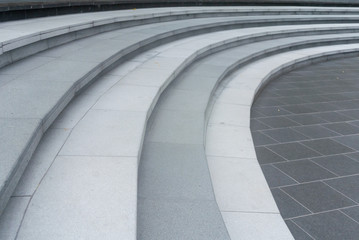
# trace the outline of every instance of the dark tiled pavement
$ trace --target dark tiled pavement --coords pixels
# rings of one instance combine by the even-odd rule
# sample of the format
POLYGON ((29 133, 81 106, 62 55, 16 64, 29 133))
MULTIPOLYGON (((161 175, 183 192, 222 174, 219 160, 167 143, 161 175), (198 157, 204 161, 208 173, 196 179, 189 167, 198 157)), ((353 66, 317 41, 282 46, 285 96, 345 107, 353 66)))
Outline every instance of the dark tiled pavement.
POLYGON ((314 65, 291 72, 272 82, 265 88, 253 105, 251 117, 251 128, 258 159, 281 213, 293 235, 297 239, 359 239, 359 58, 348 58, 314 65))

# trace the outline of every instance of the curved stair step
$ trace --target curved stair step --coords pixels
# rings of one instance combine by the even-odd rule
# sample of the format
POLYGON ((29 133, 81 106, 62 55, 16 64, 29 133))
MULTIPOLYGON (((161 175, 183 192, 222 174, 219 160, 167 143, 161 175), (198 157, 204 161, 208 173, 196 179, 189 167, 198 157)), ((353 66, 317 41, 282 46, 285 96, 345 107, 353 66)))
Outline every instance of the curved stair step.
POLYGON ((213 111, 210 117, 207 131, 206 148, 206 153, 215 194, 218 204, 230 235, 232 239, 287 239, 280 235, 281 231, 276 231, 279 221, 283 222, 278 209, 269 207, 269 203, 275 206, 274 201, 257 160, 249 127, 250 117, 250 108, 255 96, 265 84, 273 78, 278 76, 291 69, 334 58, 346 56, 358 56, 359 44, 349 44, 333 46, 309 48, 282 53, 259 60, 242 68, 224 81, 222 86, 217 91, 213 111))
MULTIPOLYGON (((90 39, 83 39, 84 46, 74 53, 70 53, 64 56, 56 56, 56 49, 49 52, 40 53, 36 61, 42 63, 48 60, 49 62, 32 70, 24 72, 24 66, 23 62, 19 62, 20 74, 17 79, 4 84, 1 90, 4 92, 3 97, 5 102, 11 102, 17 106, 22 106, 21 108, 15 107, 6 108, 2 105, 3 109, 2 114, 4 119, 7 118, 10 122, 14 118, 41 119, 40 124, 33 127, 39 131, 31 132, 30 138, 40 139, 43 131, 45 131, 66 105, 80 89, 94 78, 101 74, 105 69, 116 63, 118 59, 132 51, 140 51, 142 45, 138 43, 134 45, 127 43, 128 48, 123 49, 118 51, 117 54, 113 54, 114 48, 120 49, 118 44, 124 44, 123 40, 109 40, 106 45, 107 50, 100 44, 92 48, 100 50, 103 55, 88 53, 86 46, 96 40, 101 39, 103 44, 106 38, 112 38, 114 33, 104 33, 103 36, 96 36, 90 39), (23 100, 17 98, 12 92, 27 89, 27 85, 36 84, 34 91, 22 96, 23 100), (49 94, 49 90, 53 92, 47 98, 46 105, 43 105, 43 100, 39 98, 33 98, 34 95, 38 96, 45 93, 49 94), (85 56, 87 58, 96 57, 96 61, 82 61, 85 56), (63 77, 62 72, 74 74, 69 76, 63 81, 63 77), (24 102, 30 106, 27 106, 16 103, 20 101, 24 102), (64 69, 59 68, 59 64, 63 64, 64 69), (54 84, 57 84, 57 89, 53 89, 54 84), (57 81, 49 81, 47 80, 60 79, 57 81), (75 61, 76 56, 81 60, 75 61), (38 109, 37 106, 42 106, 42 109, 38 109), (52 57, 56 60, 50 61, 52 57)), ((13 149, 12 156, 17 156, 14 158, 10 158, 9 171, 5 169, 4 187, 0 188, 7 194, 1 194, 3 200, 1 206, 4 207, 20 176, 38 141, 32 142, 25 142, 13 149)), ((17 73, 16 64, 6 67, 2 69, 3 73, 17 73)), ((164 34, 163 23, 158 27, 164 38, 174 38, 174 36, 168 37, 168 32, 164 34)), ((142 44, 150 44, 150 39, 142 40, 142 44)), ((24 136, 30 133, 23 132, 18 134, 24 136)), ((177 30, 172 30, 172 34, 179 34, 177 30)), ((25 124, 32 124, 30 120, 25 124)), ((181 32, 185 31, 182 25, 181 32)), ((138 37, 137 32, 132 33, 138 37)), ((154 37, 153 41, 159 41, 154 37)), ((152 27, 150 32, 155 31, 152 27)), ((142 32, 143 28, 138 27, 142 32)), ((156 32, 154 36, 158 36, 156 32)), ((6 127, 6 123, 2 126, 6 127)), ((76 42, 71 45, 76 45, 76 42)))

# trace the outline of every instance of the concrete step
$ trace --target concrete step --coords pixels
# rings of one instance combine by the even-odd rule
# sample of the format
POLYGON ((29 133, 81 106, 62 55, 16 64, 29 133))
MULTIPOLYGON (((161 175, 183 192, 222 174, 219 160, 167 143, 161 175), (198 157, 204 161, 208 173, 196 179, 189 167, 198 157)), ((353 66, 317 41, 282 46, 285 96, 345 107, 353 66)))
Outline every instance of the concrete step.
MULTIPOLYGON (((198 19, 156 24, 136 27, 104 33, 93 37, 77 41, 39 54, 1 69, 0 74, 4 79, 1 89, 3 102, 8 104, 1 105, 4 132, 3 139, 9 139, 8 135, 12 135, 12 141, 17 143, 4 146, 4 159, 7 159, 7 167, 2 169, 3 175, 1 193, 1 209, 4 207, 43 133, 77 92, 94 79, 123 59, 146 49, 167 41, 171 41, 179 37, 184 37, 188 34, 198 34, 204 31, 222 30, 224 24, 231 28, 238 26, 232 23, 237 21, 230 18, 218 18, 214 19, 198 19), (44 99, 37 96, 43 96, 46 100, 44 105, 44 99), (27 126, 21 129, 20 126, 27 126), (214 21, 208 24, 210 20, 214 21), (91 51, 88 50, 91 45, 91 51)), ((259 20, 252 20, 257 25, 268 24, 268 19, 263 18, 259 20)), ((349 24, 342 30, 334 29, 340 31, 357 31, 355 26, 352 30, 349 24)), ((294 18, 290 18, 288 23, 293 23, 294 18)), ((280 18, 270 18, 276 22, 280 18)), ((282 18, 282 23, 287 22, 282 18)), ((242 19, 240 25, 244 24, 242 19)))
POLYGON ((359 11, 354 8, 292 7, 189 7, 186 8, 166 8, 150 9, 128 10, 68 15, 64 16, 48 17, 44 23, 41 18, 0 23, 0 29, 3 31, 0 35, 0 66, 4 66, 44 50, 72 41, 104 32, 141 25, 147 24, 185 19, 217 17, 250 16, 275 15, 296 15, 300 14, 315 15, 356 15, 359 11))
MULTIPOLYGON (((92 122, 92 124, 88 125, 88 127, 84 127, 88 124, 83 125, 84 123, 82 125, 81 129, 74 130, 78 132, 76 133, 71 137, 69 139, 62 150, 63 152, 58 155, 62 155, 57 158, 60 159, 64 159, 69 157, 67 156, 81 156, 85 155, 90 156, 88 155, 103 156, 107 154, 109 155, 107 156, 115 157, 114 154, 108 153, 110 152, 104 153, 106 152, 95 153, 95 154, 92 152, 95 146, 99 144, 107 144, 108 146, 108 142, 104 141, 101 141, 101 138, 97 139, 86 136, 91 141, 89 146, 84 146, 87 148, 82 150, 81 149, 80 147, 81 152, 78 152, 79 150, 74 149, 74 146, 79 144, 78 143, 84 140, 79 134, 82 130, 88 133, 92 130, 90 129, 95 129, 94 133, 95 135, 98 128, 101 132, 102 131, 100 127, 103 124, 100 124, 97 128, 95 123, 94 121, 93 123, 90 119, 94 117, 96 112, 96 107, 97 109, 97 113, 100 113, 105 114, 104 110, 107 109, 106 111, 121 110, 125 106, 117 105, 113 100, 111 97, 107 100, 103 100, 103 101, 101 105, 101 100, 92 112, 86 121, 92 122), (112 106, 105 108, 102 106, 105 106, 109 104, 103 105, 107 102, 112 102, 112 106), (76 151, 74 152, 68 152, 69 150, 72 151, 76 151), (86 149, 90 150, 90 152, 86 152, 88 151, 86 149)), ((166 61, 163 56, 172 56, 175 52, 178 56, 178 52, 185 48, 181 48, 178 46, 175 48, 178 48, 174 52, 169 49, 166 53, 161 54, 156 58, 152 59, 143 69, 148 69, 146 70, 151 71, 150 65, 155 66, 156 69, 158 69, 158 64, 163 65, 161 64, 166 62, 166 61), (162 61, 162 62, 159 61, 162 57, 162 61)), ((39 188, 40 194, 39 192, 37 196, 32 203, 31 207, 30 205, 29 212, 30 212, 34 211, 30 209, 36 209, 35 205, 36 206, 44 206, 45 208, 46 204, 43 201, 43 197, 48 194, 49 189, 58 189, 54 186, 50 187, 49 186, 47 187, 39 188)), ((32 224, 27 225, 30 222, 37 225, 38 221, 33 219, 42 219, 41 217, 39 218, 35 216, 39 214, 39 213, 34 212, 33 215, 29 213, 29 216, 25 220, 27 223, 25 226, 23 235, 20 236, 26 236, 28 235, 28 231, 32 231, 34 230, 32 224)), ((134 181, 133 180, 137 179, 136 174, 135 174, 137 167, 133 168, 133 164, 132 167, 126 169, 129 171, 130 169, 134 169, 130 171, 135 175, 131 177, 133 178, 132 183, 133 188, 130 189, 137 189, 134 181)), ((131 129, 141 128, 144 129, 143 121, 145 121, 146 117, 145 118, 146 114, 143 114, 141 118, 144 119, 139 121, 135 120, 141 125, 138 125, 138 127, 131 127, 131 129)), ((203 43, 207 41, 202 40, 202 44, 200 44, 200 42, 193 47, 193 42, 188 42, 187 44, 190 48, 199 50, 198 49, 198 45, 199 46, 203 47, 203 43)), ((117 145, 113 146, 116 148, 120 149, 120 151, 124 150, 128 151, 129 148, 128 142, 124 142, 128 145, 127 146, 123 145, 123 147, 120 147, 119 143, 121 142, 117 141, 117 145)), ((130 79, 124 80, 123 78, 122 83, 130 83, 135 80, 132 76, 135 76, 130 74, 126 76, 130 79)), ((152 109, 151 104, 147 104, 150 102, 154 100, 146 99, 142 99, 145 100, 140 106, 144 105, 149 106, 148 109, 152 109), (145 102, 147 102, 147 103, 146 105, 145 102)), ((123 135, 124 139, 129 139, 134 136, 134 132, 128 132, 129 135, 123 135)), ((119 127, 119 132, 113 132, 113 134, 117 135, 121 134, 125 134, 119 127)), ((119 95, 115 93, 119 91, 122 91, 120 87, 118 87, 118 90, 114 91, 115 92, 111 94, 114 96, 119 95)), ((135 193, 132 191, 127 190, 127 194, 133 196, 135 193)), ((142 83, 145 84, 142 88, 146 86, 148 90, 149 89, 148 82, 146 81, 142 83)), ((136 98, 136 95, 134 90, 133 93, 129 95, 129 97, 131 96, 135 98, 136 98)), ((131 98, 124 102, 132 103, 133 102, 133 98, 131 98)), ((44 227, 51 223, 53 221, 50 221, 46 223, 48 224, 41 223, 44 227)), ((136 149, 140 144, 137 143, 142 140, 138 140, 136 141, 138 146, 130 149, 135 149, 136 153, 136 149)), ((119 121, 119 119, 120 119, 126 116, 127 115, 123 115, 123 117, 119 118, 114 118, 115 121, 119 121)), ((127 156, 128 152, 126 153, 116 155, 118 156, 122 156, 123 158, 123 155, 127 156)), ((141 74, 147 76, 146 72, 141 71, 141 74)), ((139 138, 136 139, 141 139, 141 133, 139 130, 139 138)), ((223 38, 226 39, 229 37, 224 35, 223 34, 223 38)), ((218 36, 217 36, 215 41, 212 42, 218 42, 218 36)), ((98 147, 97 150, 99 150, 103 149, 103 147, 98 147)), ((135 84, 136 85, 142 84, 137 81, 135 84)), ((132 160, 128 159, 126 160, 134 162, 132 161, 135 160, 136 162, 135 158, 132 160)), ((283 44, 283 42, 279 42, 278 45, 283 44)), ((108 138, 109 136, 104 135, 104 137, 108 138)), ((197 36, 199 42, 200 41, 200 37, 198 37, 197 36)), ((139 91, 140 95, 144 93, 139 91)), ((123 188, 125 189, 129 186, 125 186, 123 188)), ((273 49, 276 49, 272 44, 271 47, 274 47, 273 49)), ((348 36, 353 37, 349 33, 348 36)), ((323 34, 322 38, 326 38, 323 34)), ((154 92, 155 95, 159 93, 155 92, 154 92)), ((139 112, 140 109, 135 110, 139 112)), ((213 36, 218 34, 212 34, 213 36)), ((56 194, 52 196, 56 197, 56 194)), ((164 88, 164 87, 159 86, 159 87, 164 88)), ((53 213, 56 214, 56 211, 53 213)), ((102 118, 104 117, 102 114, 102 118)), ((87 144, 83 144, 81 145, 85 145, 87 144)), ((135 74, 135 71, 134 73, 131 74, 135 74)), ((247 54, 250 55, 250 53, 247 54)), ((44 212, 41 213, 44 214, 44 212)), ((233 33, 234 34, 235 30, 233 33)), ((97 137, 99 136, 98 134, 97 137)))
MULTIPOLYGON (((19 104, 14 108, 3 106, 3 139, 10 140, 4 148, 4 159, 15 159, 10 168, 10 176, 3 181, 8 185, 5 189, 8 198, 17 181, 20 176, 43 133, 75 94, 94 78, 101 74, 107 68, 117 64, 117 60, 130 53, 135 53, 141 51, 147 47, 162 43, 164 39, 171 41, 180 35, 184 38, 188 33, 219 30, 225 25, 231 28, 242 26, 244 20, 234 20, 230 18, 217 18, 208 26, 208 21, 214 19, 202 19, 188 21, 188 25, 184 27, 184 22, 160 23, 155 27, 143 26, 106 33, 86 39, 35 55, 26 61, 19 62, 3 69, 2 77, 10 75, 9 80, 0 87, 3 92, 2 97, 9 102, 19 104), (142 43, 133 43, 125 42, 128 37, 120 39, 123 33, 132 34, 133 38, 141 37, 142 43), (36 98, 43 95, 52 91, 46 102, 48 106, 44 106, 44 99, 36 98), (17 80, 12 80, 11 76, 20 73, 17 80), (63 82, 64 76, 59 74, 70 73, 63 82), (153 34, 153 39, 145 34, 153 34), (41 105, 44 109, 36 109, 41 105), (25 103, 30 107, 21 105, 25 103)), ((70 161, 69 156, 102 156, 118 158, 128 157, 123 161, 136 162, 130 165, 131 171, 136 176, 137 168, 137 162, 140 154, 146 122, 160 94, 173 79, 184 69, 200 57, 227 47, 231 47, 248 42, 291 35, 296 36, 300 34, 308 35, 314 32, 307 26, 298 26, 272 27, 273 32, 259 28, 235 30, 216 34, 199 36, 196 41, 189 41, 186 46, 164 52, 143 65, 139 70, 127 75, 122 82, 131 85, 142 86, 142 94, 152 88, 149 94, 145 100, 146 104, 141 103, 131 116, 131 108, 122 106, 104 105, 91 111, 86 119, 87 123, 80 123, 78 129, 73 132, 60 153, 65 162, 70 161), (124 143, 120 149, 117 145, 105 146, 108 142, 100 140, 108 139, 108 135, 98 135, 103 133, 101 129, 93 128, 92 118, 96 119, 94 124, 109 123, 103 121, 112 117, 120 122, 125 118, 124 125, 111 125, 119 130, 120 137, 113 137, 115 144, 124 143), (109 111, 126 109, 125 114, 107 114, 109 111), (81 135, 81 131, 85 131, 87 135, 87 146, 81 135), (143 79, 143 76, 156 76, 155 81, 143 79), (103 114, 109 117, 98 117, 97 114, 103 114), (92 134, 97 137, 88 138, 92 134), (140 126, 134 129, 133 125, 140 126), (238 36, 242 31, 242 37, 238 36), (124 132, 128 134, 120 135, 124 132), (98 142, 102 143, 96 146, 98 142)), ((342 38, 334 36, 311 38, 303 38, 287 42, 283 41, 276 45, 267 43, 270 49, 261 49, 261 54, 246 50, 240 53, 247 53, 247 61, 273 54, 291 47, 310 46, 319 42, 325 42, 329 44, 356 41, 356 34, 343 34, 351 31, 357 32, 357 24, 348 24, 342 27, 338 25, 327 28, 322 25, 321 33, 329 33, 328 29, 341 34, 342 38), (281 47, 286 42, 287 46, 281 47), (301 40, 301 44, 296 43, 301 40)), ((263 17, 259 20, 248 17, 246 21, 257 26, 277 23, 281 20, 285 23, 292 24, 300 18, 305 24, 314 18, 302 17, 283 17, 263 17)), ((132 223, 128 227, 132 230, 124 231, 126 236, 133 238, 136 226, 131 204, 132 223)), ((26 231, 34 231, 32 224, 40 222, 34 221, 25 226, 21 236, 27 237, 26 231)), ((130 195, 136 199, 136 179, 130 185, 130 195)), ((334 15, 326 18, 318 18, 318 23, 325 20, 332 21, 340 18, 334 15)), ((141 92, 139 87, 126 89, 133 91, 134 96, 141 92)), ((51 184, 43 190, 44 194, 51 188, 51 184)), ((253 50, 262 44, 253 43, 253 50)), ((39 202, 43 201, 40 192, 37 198, 39 202)), ((45 226, 53 222, 47 221, 41 223, 45 226)), ((357 21, 353 18, 349 17, 345 21, 357 21)), ((114 128, 109 128, 107 134, 111 134, 114 128)), ((83 166, 82 161, 87 161, 83 159, 79 161, 79 166, 83 166)), ((235 64, 243 63, 239 61, 235 64)))
POLYGON ((283 220, 278 210, 271 208, 268 204, 275 201, 270 196, 270 191, 257 160, 249 125, 250 119, 250 109, 256 95, 266 84, 270 79, 275 78, 293 69, 319 62, 337 58, 358 56, 358 44, 346 44, 333 46, 310 48, 281 53, 261 59, 242 68, 224 81, 218 89, 213 104, 213 111, 210 115, 206 141, 206 153, 216 198, 227 228, 232 239, 287 239, 277 224, 283 220))

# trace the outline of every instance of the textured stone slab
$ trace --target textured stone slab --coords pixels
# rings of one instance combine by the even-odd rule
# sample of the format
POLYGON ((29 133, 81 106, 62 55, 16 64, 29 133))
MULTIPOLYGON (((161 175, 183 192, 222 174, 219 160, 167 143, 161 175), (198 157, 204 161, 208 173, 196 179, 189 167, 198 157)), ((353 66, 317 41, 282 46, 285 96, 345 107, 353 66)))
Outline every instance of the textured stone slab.
POLYGON ((0 238, 6 240, 16 239, 17 231, 20 226, 27 207, 30 200, 30 197, 13 197, 12 199, 11 197, 5 211, 3 213, 0 220, 0 238))
POLYGON ((90 110, 78 125, 72 132, 62 149, 59 155, 73 155, 102 156, 138 156, 142 143, 143 127, 139 128, 138 126, 144 126, 146 119, 146 113, 142 112, 119 111, 97 110, 90 110))
POLYGON ((251 159, 218 157, 212 157, 208 156, 207 158, 209 166, 214 187, 217 202, 222 212, 238 212, 243 211, 256 212, 279 213, 269 189, 261 172, 260 167, 255 158, 251 159))
POLYGON ((49 129, 44 135, 39 144, 39 146, 34 153, 28 165, 26 170, 19 181, 18 185, 13 194, 13 196, 32 196, 40 184, 43 177, 46 173, 50 167, 54 160, 64 143, 70 133, 70 130, 60 129, 49 129))
POLYGON ((134 211, 137 197, 136 188, 130 187, 136 185, 137 177, 137 158, 123 157, 72 157, 58 157, 43 180, 41 186, 37 189, 37 194, 32 198, 17 239, 68 239, 72 238, 85 239, 97 239, 101 238, 114 239, 134 239, 136 234, 136 212, 134 211), (126 219, 126 221, 114 221, 114 219, 126 219))
POLYGON ((293 238, 287 227, 285 225, 281 224, 282 218, 279 213, 270 213, 266 214, 260 213, 236 212, 223 212, 222 214, 227 227, 231 237, 231 239, 246 239, 250 240, 254 239, 263 240, 289 240, 293 238))

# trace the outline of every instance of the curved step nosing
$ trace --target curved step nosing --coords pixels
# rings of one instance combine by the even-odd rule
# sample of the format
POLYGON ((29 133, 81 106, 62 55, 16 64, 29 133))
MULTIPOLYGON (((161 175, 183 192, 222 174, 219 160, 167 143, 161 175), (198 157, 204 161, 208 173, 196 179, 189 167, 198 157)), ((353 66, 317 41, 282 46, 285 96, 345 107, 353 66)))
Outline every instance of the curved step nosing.
MULTIPOLYGON (((112 30, 135 26, 152 23, 172 21, 187 19, 194 19, 199 17, 195 15, 200 13, 185 13, 178 15, 168 12, 169 13, 164 13, 167 19, 162 19, 163 16, 159 17, 149 16, 145 15, 128 19, 120 19, 117 17, 104 20, 98 20, 99 22, 95 24, 97 21, 86 22, 75 25, 70 25, 53 29, 42 31, 13 39, 4 41, 0 43, 0 62, 2 67, 36 53, 71 41, 80 39, 87 36, 90 36, 112 30), (58 38, 63 41, 57 42, 58 38), (85 31, 85 35, 80 34, 85 31), (178 16, 186 16, 183 18, 178 16), (22 55, 18 53, 22 51, 22 55), (24 51, 28 53, 23 54, 24 51), (63 39, 67 37, 69 39, 63 39)), ((345 23, 357 21, 359 20, 355 17, 348 17, 348 19, 340 18, 324 18, 323 14, 316 17, 307 17, 307 22, 312 24, 312 21, 325 22, 341 21, 345 23), (321 18, 321 20, 315 19, 319 17, 321 18)), ((261 22, 261 20, 238 20, 240 21, 229 23, 223 25, 239 24, 242 22, 249 24, 257 24, 261 22)), ((288 23, 295 24, 300 19, 288 19, 288 23)), ((271 23, 273 24, 284 21, 279 19, 277 20, 272 20, 271 23)), ((213 14, 218 15, 215 11, 213 14)))
MULTIPOLYGON (((319 62, 328 61, 326 60, 332 59, 351 56, 359 56, 359 46, 349 49, 342 49, 326 52, 319 53, 302 57, 298 56, 295 60, 291 60, 274 68, 266 75, 261 80, 255 90, 255 95, 257 95, 260 91, 271 79, 276 78, 280 76, 286 72, 290 71, 296 68, 319 62)), ((269 189, 269 188, 266 182, 262 182, 257 179, 255 182, 263 184, 269 189)), ((258 168, 259 173, 258 174, 262 176, 262 181, 264 178, 263 174, 260 168, 258 168)), ((231 156, 237 158, 248 158, 248 156, 231 156)), ((255 97, 253 96, 251 100, 253 104, 255 97)), ((283 220, 282 218, 282 226, 286 226, 283 220)), ((249 126, 248 128, 248 133, 250 134, 249 126)), ((247 138, 251 139, 251 136, 247 136, 247 138)), ((225 104, 231 104, 230 102, 225 104)), ((279 209, 277 212, 279 213, 279 209)), ((216 103, 212 104, 215 105, 216 103)), ((236 103, 231 103, 234 104, 236 103)), ((247 127, 242 127, 245 128, 247 127)))

